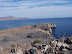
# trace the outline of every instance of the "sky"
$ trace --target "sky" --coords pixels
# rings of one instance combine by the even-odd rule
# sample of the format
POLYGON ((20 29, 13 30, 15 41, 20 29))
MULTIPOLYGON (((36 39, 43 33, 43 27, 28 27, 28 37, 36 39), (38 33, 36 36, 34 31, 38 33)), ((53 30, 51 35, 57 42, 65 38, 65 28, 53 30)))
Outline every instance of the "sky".
POLYGON ((56 16, 56 18, 60 17, 58 18, 63 17, 72 17, 72 0, 0 0, 0 17, 10 16, 21 17, 34 18, 55 18, 56 16))

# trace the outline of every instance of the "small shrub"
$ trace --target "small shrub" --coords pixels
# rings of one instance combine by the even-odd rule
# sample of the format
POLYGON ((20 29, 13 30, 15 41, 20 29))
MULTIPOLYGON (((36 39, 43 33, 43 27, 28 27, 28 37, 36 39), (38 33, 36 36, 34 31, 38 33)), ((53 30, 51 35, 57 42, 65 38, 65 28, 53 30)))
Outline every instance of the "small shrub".
POLYGON ((31 43, 31 44, 33 47, 35 43, 39 43, 42 44, 44 43, 40 40, 36 40, 32 42, 31 43))
POLYGON ((13 48, 17 46, 14 45, 9 45, 13 48))

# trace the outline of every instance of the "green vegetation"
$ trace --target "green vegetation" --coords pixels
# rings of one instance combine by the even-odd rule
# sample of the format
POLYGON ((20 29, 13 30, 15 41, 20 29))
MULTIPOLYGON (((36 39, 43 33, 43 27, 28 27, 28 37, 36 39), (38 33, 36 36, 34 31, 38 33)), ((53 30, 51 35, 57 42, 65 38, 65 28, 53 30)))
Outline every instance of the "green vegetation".
POLYGON ((42 44, 44 43, 40 40, 36 40, 32 42, 31 43, 31 44, 33 47, 35 43, 39 43, 42 44))
POLYGON ((12 49, 13 48, 17 46, 14 45, 10 45, 12 49))

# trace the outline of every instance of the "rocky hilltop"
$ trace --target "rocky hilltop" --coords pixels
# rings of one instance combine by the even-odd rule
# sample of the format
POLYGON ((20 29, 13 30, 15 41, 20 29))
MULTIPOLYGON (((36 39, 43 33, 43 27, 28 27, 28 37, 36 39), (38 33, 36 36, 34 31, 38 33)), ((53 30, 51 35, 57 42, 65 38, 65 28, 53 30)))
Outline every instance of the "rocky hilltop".
POLYGON ((38 24, 29 26, 25 26, 11 29, 1 30, 0 31, 0 46, 5 47, 3 48, 8 47, 13 44, 19 44, 23 45, 27 44, 31 44, 31 42, 35 40, 40 40, 44 42, 42 43, 47 43, 47 41, 52 40, 53 41, 55 39, 52 34, 52 28, 56 28, 56 25, 53 23, 41 23, 43 24, 38 24))
POLYGON ((0 17, 0 20, 17 20, 24 19, 28 19, 30 18, 22 17, 16 17, 12 16, 9 16, 5 17, 0 17))

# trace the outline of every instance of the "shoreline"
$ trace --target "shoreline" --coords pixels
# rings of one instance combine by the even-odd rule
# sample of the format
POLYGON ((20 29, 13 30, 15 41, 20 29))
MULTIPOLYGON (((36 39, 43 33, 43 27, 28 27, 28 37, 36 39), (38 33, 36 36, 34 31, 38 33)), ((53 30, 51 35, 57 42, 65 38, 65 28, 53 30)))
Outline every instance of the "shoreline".
POLYGON ((71 41, 72 37, 66 37, 65 39, 65 37, 58 39, 55 38, 52 33, 52 29, 57 27, 56 26, 54 23, 41 23, 43 24, 38 24, 30 26, 24 26, 16 28, 3 30, 0 30, 0 47, 1 47, 0 51, 1 49, 0 54, 16 53, 23 53, 24 51, 24 54, 27 50, 27 54, 31 49, 33 50, 35 50, 31 52, 34 52, 35 51, 35 53, 40 53, 38 54, 47 53, 50 48, 52 51, 53 52, 49 51, 49 53, 53 54, 52 53, 54 54, 56 52, 57 53, 61 53, 61 52, 66 54, 66 52, 71 53, 70 49, 71 50, 70 46, 71 47, 72 42, 71 41), (65 48, 60 48, 62 47, 67 47, 65 48), (44 48, 42 46, 43 44, 44 48), (65 51, 66 50, 68 51, 65 51))
POLYGON ((9 45, 8 46, 12 44, 17 44, 18 43, 23 44, 27 43, 25 44, 30 44, 31 42, 37 39, 39 39, 44 41, 42 42, 46 43, 46 39, 48 35, 48 40, 50 36, 53 41, 55 39, 52 34, 52 28, 57 26, 53 23, 41 23, 43 24, 38 24, 30 26, 25 26, 11 29, 1 30, 0 31, 0 43, 1 41, 0 45, 7 45, 5 46, 9 45), (24 40, 26 42, 23 43, 24 40), (21 42, 19 42, 20 40, 21 42), (45 40, 43 40, 43 39, 44 39, 45 40))
MULTIPOLYGON (((8 29, 0 30, 0 36, 6 34, 8 34, 21 31, 22 29, 22 31, 25 30, 32 29, 33 27, 33 25, 28 25, 30 26, 23 26, 15 28, 8 29)), ((50 25, 48 26, 51 27, 52 30, 53 26, 52 24, 52 26, 50 25)), ((45 23, 40 23, 43 24, 47 24, 45 23)), ((56 24, 54 27, 55 28, 56 28, 56 24)), ((37 24, 36 23, 36 25, 37 25, 37 24)))

